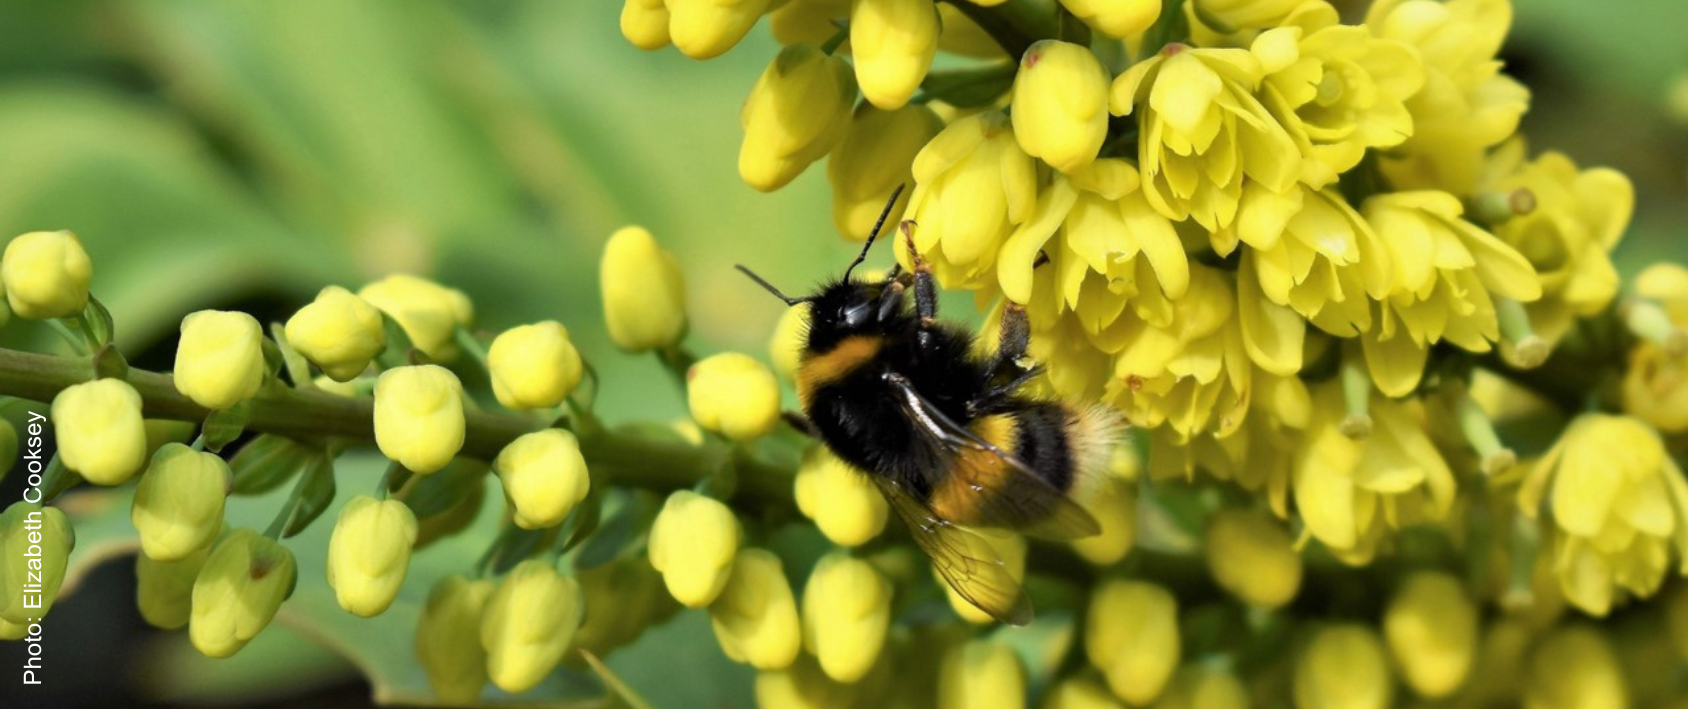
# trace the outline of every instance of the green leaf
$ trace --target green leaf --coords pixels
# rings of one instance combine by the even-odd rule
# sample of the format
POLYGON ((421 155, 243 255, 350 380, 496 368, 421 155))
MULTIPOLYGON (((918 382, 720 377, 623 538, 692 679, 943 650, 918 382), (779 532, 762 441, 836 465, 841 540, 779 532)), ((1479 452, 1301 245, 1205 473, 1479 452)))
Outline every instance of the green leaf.
POLYGON ((454 458, 445 468, 430 474, 413 476, 394 496, 404 502, 420 520, 447 512, 472 489, 482 486, 489 468, 485 463, 462 457, 454 458))
POLYGON ((112 315, 103 303, 96 297, 90 296, 84 310, 83 315, 96 339, 97 343, 102 346, 112 344, 115 340, 115 327, 112 315))
POLYGON ((266 493, 280 486, 302 469, 314 465, 325 456, 323 452, 292 439, 277 435, 263 434, 250 441, 236 453, 230 461, 233 477, 233 493, 239 495, 256 495, 266 493))
POLYGON ((336 494, 336 486, 333 461, 324 456, 319 458, 306 470, 298 483, 299 488, 294 506, 282 531, 281 538, 287 538, 296 535, 304 530, 324 512, 328 509, 336 494))
POLYGON ((238 438, 244 431, 250 409, 249 403, 244 401, 228 409, 213 412, 206 418, 202 431, 206 448, 214 452, 218 452, 238 438))
POLYGON ((921 84, 923 92, 958 108, 980 108, 992 105, 1012 87, 1018 64, 1004 64, 981 68, 931 72, 921 84))
POLYGON ((605 498, 607 518, 581 548, 575 559, 575 567, 582 569, 589 569, 611 562, 642 541, 660 508, 660 502, 655 494, 645 491, 612 490, 605 498))
POLYGON ((284 324, 277 322, 271 322, 269 328, 274 347, 276 348, 292 383, 296 387, 310 386, 311 382, 309 362, 293 348, 287 339, 284 324))

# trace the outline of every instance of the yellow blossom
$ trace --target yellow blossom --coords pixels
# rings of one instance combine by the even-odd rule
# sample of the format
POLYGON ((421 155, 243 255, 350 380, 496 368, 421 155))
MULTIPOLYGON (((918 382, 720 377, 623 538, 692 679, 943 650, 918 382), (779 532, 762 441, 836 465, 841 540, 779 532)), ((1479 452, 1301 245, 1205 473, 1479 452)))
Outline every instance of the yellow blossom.
POLYGON ((440 579, 433 587, 417 621, 415 646, 418 659, 435 694, 443 701, 458 704, 472 703, 480 694, 487 681, 487 655, 479 637, 482 616, 495 587, 490 579, 471 580, 457 574, 440 579))
POLYGON ((447 288, 426 279, 406 274, 396 274, 364 286, 356 295, 394 319, 414 347, 434 361, 451 361, 458 353, 453 334, 458 327, 470 325, 473 318, 473 307, 465 294, 455 289, 447 288))
POLYGON ((904 106, 926 76, 936 51, 940 27, 935 4, 927 0, 853 0, 848 25, 852 59, 855 65, 855 75, 865 100, 882 109, 891 110, 904 106))
POLYGON ((337 382, 350 381, 362 373, 386 345, 384 324, 379 310, 365 300, 338 286, 329 286, 321 291, 312 302, 299 310, 286 322, 285 333, 289 346, 323 370, 327 376, 337 382))
POLYGON ((849 63, 806 43, 784 48, 757 81, 743 107, 740 120, 745 133, 738 159, 739 174, 751 187, 766 192, 782 188, 815 161, 829 153, 845 131, 857 90, 849 63))
POLYGON ((770 338, 768 355, 776 373, 787 381, 795 381, 808 331, 810 303, 804 302, 792 306, 783 311, 770 338))
POLYGON ((796 603, 777 556, 763 549, 745 549, 738 553, 732 564, 730 579, 709 607, 713 629, 724 653, 731 659, 764 670, 782 669, 791 665, 801 651, 802 635, 796 603))
POLYGON ((1624 592, 1645 598, 1657 591, 1669 569, 1672 548, 1679 557, 1688 557, 1688 484, 1655 430, 1630 417, 1591 413, 1577 417, 1528 474, 1517 500, 1527 516, 1535 517, 1549 499, 1552 519, 1554 568, 1567 601, 1593 616, 1605 616, 1624 592))
POLYGON ((682 489, 671 494, 653 523, 649 537, 648 550, 652 566, 662 574, 668 589, 675 599, 689 607, 703 607, 714 601, 728 583, 741 535, 739 525, 731 510, 719 501, 682 489))
POLYGON ((583 376, 583 363, 564 326, 554 320, 508 329, 495 338, 488 351, 487 366, 496 398, 505 407, 518 410, 557 407, 575 389, 583 376))
MULTIPOLYGON (((868 237, 887 201, 896 189, 913 183, 912 166, 916 155, 943 127, 943 121, 925 104, 910 104, 894 110, 882 110, 865 103, 856 108, 848 125, 829 159, 827 174, 832 187, 832 213, 835 226, 845 238, 860 241, 868 237)), ((903 195, 887 216, 886 223, 890 229, 898 224, 909 201, 908 195, 903 195)))
POLYGON ((9 309, 24 319, 41 319, 70 317, 80 314, 87 304, 92 273, 91 261, 78 238, 70 231, 29 232, 14 238, 7 245, 0 261, 0 280, 3 284, 9 309))
POLYGON ((179 443, 170 443, 163 446, 154 454, 135 491, 132 503, 131 518, 139 537, 143 555, 159 561, 179 561, 210 545, 222 530, 225 500, 232 483, 232 474, 228 465, 216 454, 196 451, 179 443))
POLYGON ((1386 609, 1383 621, 1383 631, 1394 660, 1407 684, 1420 696, 1433 699, 1450 696, 1464 683, 1471 670, 1477 649, 1478 610, 1459 580, 1448 574, 1437 572, 1418 572, 1403 581, 1386 609))
POLYGON ((199 405, 212 410, 227 409, 255 395, 263 382, 266 370, 261 327, 253 317, 245 313, 206 310, 189 314, 181 323, 181 335, 176 355, 173 379, 176 389, 199 405))
POLYGON ((771 433, 780 423, 780 391, 778 381, 766 365, 744 354, 730 352, 715 355, 693 364, 687 373, 687 397, 693 419, 703 428, 717 432, 735 441, 751 440, 771 433))
POLYGON ((1062 6, 1098 32, 1111 38, 1124 39, 1136 36, 1148 29, 1159 17, 1162 10, 1162 0, 1060 0, 1062 6))
POLYGON ((405 579, 417 533, 417 519, 406 503, 394 499, 378 500, 370 496, 360 494, 342 507, 331 536, 328 551, 326 578, 342 608, 355 615, 368 618, 381 614, 393 603, 405 579))
POLYGON ((632 44, 640 49, 651 50, 659 49, 670 44, 669 30, 670 18, 666 0, 625 0, 619 21, 619 26, 624 37, 632 44))
POLYGON ((1132 705, 1145 705, 1154 701, 1166 686, 1177 666, 1180 650, 1177 604, 1172 594, 1160 586, 1146 581, 1111 579, 1102 582, 1093 590, 1084 630, 1084 645, 1090 664, 1102 672, 1112 692, 1132 705))
POLYGON ((1101 528, 1100 534, 1072 540, 1073 550, 1090 563, 1099 566, 1108 566, 1124 558, 1133 546, 1136 536, 1136 482, 1112 475, 1098 483, 1095 492, 1082 502, 1084 506, 1098 522, 1101 528))
POLYGON ((199 547, 184 558, 176 561, 158 561, 144 554, 136 555, 135 573, 136 577, 136 606, 143 619, 149 624, 160 629, 173 630, 187 625, 191 617, 192 591, 195 581, 211 551, 212 544, 199 547))
POLYGON ((1012 89, 1012 123, 1016 139, 1027 154, 1041 159, 1061 172, 1070 173, 1088 166, 1096 157, 1107 134, 1109 74, 1089 47, 1056 40, 1042 40, 1031 45, 1022 56, 1012 89))
POLYGON ((1216 513, 1210 518, 1203 547, 1208 569, 1219 586, 1251 606, 1270 608, 1283 606, 1293 599, 1299 589, 1302 576, 1302 560, 1288 531, 1277 521, 1261 511, 1227 508, 1216 513))
POLYGON ((940 669, 936 705, 937 709, 1019 709, 1024 708, 1027 678, 1020 660, 1008 645, 987 639, 979 639, 951 648, 943 659, 940 669))
POLYGON ((1317 632, 1296 663, 1293 682, 1293 696, 1297 709, 1387 709, 1391 704, 1394 689, 1383 647, 1375 632, 1366 626, 1352 624, 1329 627, 1317 632))
POLYGON ((147 461, 146 434, 141 412, 142 400, 138 392, 125 381, 107 378, 70 386, 55 396, 50 409, 53 429, 62 463, 91 483, 108 486, 121 484, 141 470, 147 461))
POLYGON ((54 507, 20 501, 10 504, 0 516, 0 551, 6 555, 0 562, 0 615, 0 621, 16 624, 36 622, 51 611, 65 576, 68 558, 75 544, 75 532, 63 511, 54 507))
POLYGON ((740 41, 772 3, 768 0, 665 0, 669 17, 668 34, 677 48, 688 57, 695 59, 710 59, 725 53, 740 41))
POLYGON ((487 674, 497 687, 513 694, 527 691, 540 683, 557 666, 581 624, 585 611, 580 584, 574 577, 559 574, 548 559, 530 559, 515 566, 488 598, 480 623, 480 643, 487 651, 487 674))
POLYGON ((374 432, 377 444, 384 455, 418 474, 432 473, 446 466, 460 451, 466 435, 461 383, 451 371, 437 365, 417 365, 392 368, 383 372, 377 381, 374 394, 374 432))
POLYGON ((630 226, 615 231, 606 245, 600 266, 600 282, 607 332, 617 347, 631 353, 671 348, 684 336, 687 327, 684 280, 677 260, 672 253, 660 247, 650 233, 642 227, 630 226))
MULTIPOLYGON (((994 281, 997 252, 1016 226, 1029 219, 1037 200, 1036 162, 1023 152, 1016 141, 1007 117, 998 112, 985 112, 951 122, 919 152, 912 166, 916 184, 905 215, 919 224, 913 231, 916 250, 929 262, 941 282, 951 288, 976 288, 994 281)), ((900 261, 909 266, 905 240, 898 237, 895 246, 900 261)))
MULTIPOLYGON (((1626 412, 1668 433, 1688 432, 1688 361, 1657 343, 1644 340, 1637 343, 1631 353, 1623 384, 1623 403, 1626 412)), ((1662 305, 1673 327, 1679 331, 1688 331, 1688 269, 1673 263, 1659 263, 1651 266, 1641 272, 1635 281, 1636 294, 1662 305)))
POLYGON ((1295 452, 1312 414, 1311 396, 1300 377, 1278 377, 1257 370, 1252 378, 1249 407, 1242 427, 1222 437, 1210 433, 1186 440, 1169 428, 1151 431, 1149 454, 1151 477, 1156 479, 1177 478, 1193 481, 1196 468, 1200 467, 1216 479, 1233 481, 1247 491, 1262 494, 1274 514, 1282 518, 1288 516, 1288 493, 1295 452))
POLYGON ((800 512, 815 522, 816 526, 833 543, 848 547, 859 546, 875 538, 884 528, 888 514, 888 505, 884 497, 863 472, 854 469, 823 448, 816 447, 805 457, 796 474, 794 484, 794 497, 800 512))
POLYGON ((1525 709, 1625 709, 1630 705, 1624 674, 1609 643, 1598 631, 1586 626, 1571 626, 1557 630, 1539 642, 1531 655, 1528 665, 1528 679, 1524 684, 1522 704, 1525 709))
POLYGON ((1248 709, 1250 702, 1248 690, 1233 672, 1220 668, 1191 665, 1180 670, 1161 699, 1154 704, 1153 709, 1248 709))
POLYGON ((566 430, 552 428, 522 435, 506 446, 494 460, 493 468, 497 473, 511 507, 513 520, 523 529, 542 529, 560 524, 585 497, 590 487, 588 470, 575 435, 566 430))
POLYGON ((885 644, 891 618, 892 586, 869 562, 849 556, 847 552, 834 552, 823 557, 817 562, 804 589, 801 615, 805 648, 817 658, 822 669, 831 679, 849 684, 861 679, 873 666, 885 644))
MULTIPOLYGON (((1225 34, 1239 33, 1248 30, 1262 30, 1277 27, 1283 24, 1299 9, 1307 4, 1309 0, 1191 0, 1185 7, 1193 22, 1202 26, 1192 28, 1192 32, 1201 40, 1202 33, 1198 29, 1225 34)), ((1209 42, 1199 42, 1204 46, 1208 46, 1209 42)))
POLYGON ((189 636, 195 648, 205 655, 216 658, 227 657, 238 651, 269 624, 282 603, 292 594, 296 580, 296 564, 292 553, 276 541, 249 529, 239 528, 226 535, 214 546, 193 586, 189 636))
POLYGON ((1041 709, 1123 709, 1124 705, 1112 695, 1104 683, 1091 675, 1083 674, 1066 679, 1049 689, 1041 705, 1041 709))

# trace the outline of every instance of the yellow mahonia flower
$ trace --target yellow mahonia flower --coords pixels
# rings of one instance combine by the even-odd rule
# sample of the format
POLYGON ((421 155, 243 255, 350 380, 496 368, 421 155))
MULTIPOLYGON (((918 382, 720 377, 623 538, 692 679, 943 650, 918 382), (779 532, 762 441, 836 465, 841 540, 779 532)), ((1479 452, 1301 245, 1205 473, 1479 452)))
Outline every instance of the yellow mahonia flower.
POLYGON ((687 328, 684 281, 676 256, 659 246, 653 236, 643 227, 629 226, 614 232, 606 245, 600 266, 600 282, 606 329, 615 345, 629 353, 672 348, 684 335, 687 328))
POLYGON ((1264 30, 1281 26, 1293 16, 1310 4, 1309 0, 1192 0, 1184 5, 1191 22, 1192 36, 1200 46, 1235 46, 1221 41, 1223 35, 1239 35, 1251 42, 1256 35, 1247 31, 1264 30))
POLYGON ((763 549, 746 549, 739 552, 732 562, 730 579, 709 607, 713 629, 724 653, 731 659, 764 670, 775 670, 789 667, 797 658, 803 645, 797 605, 778 557, 763 549))
POLYGON ((1273 512, 1281 518, 1288 518, 1288 493, 1295 452, 1301 443, 1301 432, 1311 420, 1312 404, 1306 385, 1299 377, 1278 377, 1257 370, 1252 379, 1249 409, 1243 426, 1223 438, 1210 433, 1186 440, 1170 429, 1158 429, 1150 433, 1151 477, 1156 479, 1179 478, 1191 481, 1198 466, 1216 479, 1233 481, 1245 490, 1263 494, 1273 512))
MULTIPOLYGON (((1018 534, 991 531, 987 532, 982 531, 970 537, 968 542, 977 546, 977 552, 969 551, 969 555, 988 559, 992 554, 1001 561, 1005 572, 1018 583, 1024 580, 1028 543, 1024 536, 1018 534)), ((962 619, 974 624, 993 624, 996 619, 966 599, 942 578, 935 566, 931 574, 944 590, 950 606, 962 619)))
POLYGON ((856 94, 855 80, 848 62, 805 43, 784 48, 758 80, 744 104, 740 117, 744 133, 738 163, 740 177, 753 188, 766 192, 779 189, 801 174, 811 163, 828 154, 842 136, 849 121, 856 94))
POLYGON ((0 562, 0 614, 0 620, 14 624, 35 622, 50 612, 64 578, 69 555, 75 545, 75 533, 65 514, 57 508, 19 501, 10 504, 0 516, 0 551, 6 555, 0 562))
POLYGON ((1500 334, 1495 299, 1500 297, 1526 303, 1541 298, 1542 287, 1533 266, 1518 251, 1482 229, 1460 218, 1464 208, 1456 197, 1443 191, 1382 193, 1367 200, 1362 211, 1380 238, 1392 248, 1396 283, 1388 299, 1378 304, 1374 326, 1360 337, 1372 378, 1380 390, 1390 396, 1404 396, 1418 385, 1430 345, 1445 340, 1471 352, 1488 352, 1500 334))
POLYGON ((1081 674, 1061 681, 1047 691, 1040 709, 1123 709, 1123 705, 1100 680, 1087 674, 1081 674))
POLYGON ((666 0, 625 0, 619 21, 620 29, 624 37, 632 44, 640 49, 651 50, 659 49, 670 44, 669 28, 670 18, 666 0))
POLYGON ((1494 235, 1520 252, 1535 268, 1542 286, 1543 298, 1526 306, 1534 333, 1553 344, 1570 331, 1576 318, 1594 315, 1607 307, 1618 294, 1621 279, 1609 256, 1629 224, 1635 205, 1634 187, 1625 175, 1609 168, 1580 169, 1565 154, 1549 151, 1526 163, 1526 148, 1523 139, 1513 139, 1490 154, 1478 189, 1483 193, 1509 195, 1526 189, 1534 208, 1493 225, 1494 235))
MULTIPOLYGON (((861 241, 868 237, 891 194, 899 187, 914 183, 912 167, 916 155, 943 127, 943 122, 932 109, 922 104, 909 104, 888 112, 865 103, 856 108, 848 125, 829 159, 827 175, 832 186, 832 213, 835 226, 844 238, 861 241)), ((887 216, 886 223, 891 230, 898 224, 908 203, 908 195, 903 195, 887 216)))
POLYGON ((873 666, 885 644, 891 620, 892 586, 869 562, 849 556, 847 552, 834 552, 821 558, 816 564, 804 588, 801 615, 805 648, 816 657, 827 676, 839 682, 850 683, 861 679, 873 666))
POLYGON ((1025 705, 1026 675, 1018 657, 1008 645, 987 639, 979 639, 951 648, 942 661, 935 707, 939 709, 1022 709, 1025 705))
POLYGON ((430 687, 442 701, 467 705, 477 699, 487 681, 487 654, 479 638, 482 616, 495 587, 491 579, 470 580, 459 574, 440 579, 433 587, 417 621, 415 644, 417 657, 426 675, 430 687))
POLYGON ((764 12, 774 3, 769 0, 665 0, 669 17, 668 34, 676 48, 689 57, 695 59, 710 59, 725 53, 738 43, 749 31, 764 12))
POLYGON ((1330 627, 1320 630, 1303 651, 1295 666, 1293 682, 1293 695, 1296 709, 1387 709, 1391 704, 1394 688, 1383 646, 1372 629, 1362 625, 1350 624, 1330 627))
MULTIPOLYGON (((1688 360, 1674 354, 1659 344, 1643 340, 1632 351, 1623 384, 1624 411, 1668 433, 1688 432, 1688 360)), ((1635 281, 1635 294, 1661 304, 1672 326, 1679 331, 1688 331, 1688 269, 1673 263, 1658 263, 1641 272, 1635 281)))
POLYGON ((212 410, 227 409, 255 395, 263 382, 266 370, 261 326, 247 313, 204 310, 189 314, 183 319, 173 374, 175 388, 199 405, 212 410))
POLYGON ((1540 641, 1532 653, 1528 665, 1528 678, 1524 684, 1522 702, 1525 709, 1625 709, 1630 705, 1624 673, 1607 639, 1591 627, 1578 625, 1559 629, 1540 641))
POLYGON ((1230 225, 1236 216, 1246 181, 1277 194, 1289 189, 1300 174, 1300 154, 1293 139, 1253 94, 1265 74, 1260 58, 1248 50, 1215 48, 1198 50, 1176 43, 1125 71, 1112 85, 1110 111, 1117 115, 1130 115, 1140 109, 1139 165, 1149 202, 1164 215, 1176 221, 1192 219, 1210 231, 1230 225))
POLYGON ((0 263, 0 281, 3 285, 10 310, 25 319, 42 319, 70 317, 80 314, 87 304, 92 273, 91 260, 77 237, 70 231, 32 232, 13 238, 7 245, 0 263))
POLYGON ((405 579, 418 531, 416 516, 405 503, 394 499, 379 500, 368 495, 360 495, 347 502, 341 509, 330 539, 325 576, 342 608, 355 615, 367 618, 381 614, 393 603, 405 579))
POLYGON ((1390 651, 1406 683, 1420 696, 1432 699, 1448 697, 1461 687, 1471 671, 1477 650, 1478 610, 1458 578, 1441 572, 1417 572, 1404 580, 1389 603, 1383 619, 1383 631, 1390 651))
POLYGON ((1208 569, 1219 586, 1251 606, 1270 608, 1280 607, 1293 600, 1300 586, 1302 575, 1302 560, 1289 533, 1281 523, 1262 512, 1228 507, 1216 513, 1209 520, 1203 547, 1208 569))
POLYGON ((581 586, 576 578, 559 574, 548 559, 530 559, 515 566, 487 599, 480 623, 479 642, 487 650, 487 675, 497 687, 513 694, 527 691, 537 685, 554 670, 569 647, 586 611, 581 586))
POLYGON ((494 460, 493 468, 497 473, 511 507, 513 520, 520 527, 526 529, 542 529, 560 524, 589 491, 590 483, 586 462, 580 451, 578 438, 569 431, 553 428, 522 435, 506 446, 494 460))
POLYGON ((212 545, 203 545, 178 561, 158 561, 144 554, 136 554, 136 606, 143 619, 152 626, 168 630, 179 629, 188 624, 191 617, 192 591, 195 581, 210 553, 212 545))
POLYGON ((502 406, 518 410, 557 407, 578 386, 583 375, 583 363, 564 326, 556 321, 544 321, 507 330, 494 339, 487 353, 487 367, 495 395, 502 406))
POLYGON ((653 523, 649 537, 648 550, 652 566, 662 574, 668 589, 675 599, 689 607, 703 607, 714 601, 728 583, 741 535, 739 525, 731 510, 718 500, 683 490, 671 494, 653 523))
POLYGON ((938 14, 934 3, 927 0, 853 0, 848 23, 851 56, 854 61, 856 78, 864 98, 873 105, 886 110, 894 110, 906 104, 925 78, 936 52, 940 29, 938 14))
POLYGON ((1401 189, 1441 189, 1460 194, 1470 194, 1479 176, 1485 151, 1512 136, 1531 99, 1525 86, 1501 72, 1501 63, 1496 57, 1512 21, 1511 0, 1381 0, 1371 5, 1365 23, 1378 37, 1404 42, 1415 49, 1426 70, 1424 88, 1406 102, 1413 119, 1413 136, 1382 158, 1381 165, 1392 184, 1401 189))
POLYGON ((1248 709, 1250 702, 1248 690, 1230 670, 1199 665, 1189 665, 1180 670, 1160 700, 1155 703, 1153 709, 1248 709))
POLYGON ((719 433, 734 441, 750 440, 770 434, 779 425, 781 412, 779 382, 767 366, 745 354, 729 352, 711 356, 694 364, 687 372, 687 398, 692 417, 702 428, 719 433))
POLYGON ((227 463, 217 454, 196 451, 179 443, 170 443, 163 446, 154 454, 135 491, 132 503, 131 518, 139 537, 143 555, 158 561, 179 561, 210 545, 222 530, 225 501, 232 484, 232 474, 227 463))
POLYGON ((1306 533, 1338 552, 1362 547, 1373 530, 1399 527, 1418 518, 1444 519, 1454 503, 1456 483, 1453 473, 1424 430, 1422 405, 1415 400, 1394 401, 1373 394, 1368 411, 1374 427, 1361 441, 1343 432, 1346 415, 1340 383, 1330 382, 1313 388, 1313 413, 1302 444, 1296 455, 1292 488, 1297 507, 1306 526, 1306 533))
POLYGON ((1023 151, 1068 174, 1086 168, 1096 157, 1107 134, 1109 74, 1089 47, 1056 40, 1042 40, 1031 45, 1022 56, 1012 89, 1011 117, 1015 136, 1023 151))
POLYGON ((1339 175, 1357 166, 1368 149, 1385 149, 1401 144, 1413 134, 1413 119, 1404 102, 1422 89, 1425 74, 1414 49, 1402 41, 1374 37, 1365 27, 1342 25, 1334 7, 1318 2, 1316 11, 1295 13, 1293 26, 1266 32, 1254 47, 1274 69, 1266 78, 1262 91, 1264 103, 1281 122, 1302 152, 1300 180, 1315 190, 1332 185, 1339 175))
POLYGON ((147 461, 147 439, 141 411, 142 401, 140 394, 125 381, 107 378, 70 386, 61 391, 52 401, 51 418, 59 455, 65 466, 91 483, 108 486, 121 484, 141 470, 147 461))
POLYGON ((1084 647, 1090 664, 1101 671, 1114 694, 1132 704, 1141 706, 1152 702, 1162 693, 1177 666, 1181 646, 1178 625, 1177 603, 1173 595, 1161 586, 1145 581, 1113 579, 1101 582, 1093 591, 1084 629, 1084 647))
POLYGON ((770 338, 768 355, 776 373, 787 381, 795 381, 808 332, 810 303, 804 302, 792 306, 783 311, 770 338))
POLYGON ((867 477, 821 447, 815 447, 806 455, 795 476, 794 495, 799 511, 815 522, 816 526, 832 543, 849 547, 860 546, 878 536, 885 526, 888 514, 888 505, 884 497, 867 477))
POLYGON ((463 408, 461 383, 451 371, 437 365, 417 365, 392 368, 382 373, 377 381, 374 393, 374 432, 377 445, 385 456, 417 474, 432 473, 446 466, 461 450, 465 436, 465 418, 463 408))
POLYGON ((285 333, 288 343, 293 349, 320 368, 328 377, 337 382, 350 381, 362 373, 386 345, 385 331, 380 311, 363 299, 338 286, 329 286, 321 291, 312 302, 299 310, 286 322, 285 333))
POLYGON ((406 274, 396 274, 364 286, 356 295, 390 317, 399 325, 414 347, 434 361, 451 361, 458 353, 453 334, 459 326, 468 326, 473 320, 473 306, 465 294, 458 290, 445 287, 426 279, 406 274))
MULTIPOLYGON (((905 215, 919 224, 913 231, 916 250, 928 261, 942 284, 955 288, 979 288, 994 281, 997 252, 1016 227, 1030 218, 1037 199, 1036 162, 1019 148, 1007 117, 995 111, 968 116, 950 123, 917 154, 912 169, 916 184, 905 215)), ((895 241, 899 261, 910 266, 904 238, 895 241)))
POLYGON ((1575 418, 1547 454, 1532 468, 1519 492, 1519 504, 1527 516, 1535 517, 1550 498, 1555 566, 1564 595, 1572 604, 1592 615, 1604 617, 1625 592, 1645 598, 1657 591, 1671 565, 1672 548, 1680 558, 1688 558, 1688 484, 1655 430, 1638 420, 1624 416, 1590 413, 1575 418))
POLYGON ((1159 17, 1162 10, 1162 0, 1060 0, 1061 5, 1099 33, 1115 39, 1124 39, 1136 36, 1148 29, 1159 17))
POLYGON ((227 657, 238 651, 269 624, 282 603, 292 594, 297 576, 296 563, 292 553, 276 541, 249 529, 239 528, 222 537, 212 549, 193 585, 189 637, 195 648, 205 655, 216 658, 227 657))

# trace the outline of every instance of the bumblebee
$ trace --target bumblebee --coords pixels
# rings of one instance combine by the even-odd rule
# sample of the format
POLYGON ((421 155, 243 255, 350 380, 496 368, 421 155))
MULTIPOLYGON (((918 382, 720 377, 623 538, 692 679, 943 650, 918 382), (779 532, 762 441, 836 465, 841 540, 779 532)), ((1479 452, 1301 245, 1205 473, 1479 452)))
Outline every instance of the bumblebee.
POLYGON ((864 261, 898 195, 894 194, 864 247, 839 280, 827 282, 807 297, 790 297, 742 265, 738 268, 789 306, 809 303, 810 315, 797 370, 797 389, 804 417, 794 421, 875 483, 944 579, 966 600, 1005 624, 1024 625, 1033 617, 1030 600, 983 535, 991 529, 1008 529, 1056 540, 1098 534, 1098 522, 1075 501, 1105 463, 1120 432, 1119 417, 1100 407, 1082 408, 1029 396, 1020 390, 1042 370, 1023 364, 1030 335, 1024 309, 1011 303, 1004 310, 998 348, 988 356, 976 355, 972 335, 960 327, 936 320, 937 288, 929 267, 912 246, 913 221, 900 223, 912 264, 911 273, 896 265, 885 279, 871 282, 852 278, 852 271, 864 261))

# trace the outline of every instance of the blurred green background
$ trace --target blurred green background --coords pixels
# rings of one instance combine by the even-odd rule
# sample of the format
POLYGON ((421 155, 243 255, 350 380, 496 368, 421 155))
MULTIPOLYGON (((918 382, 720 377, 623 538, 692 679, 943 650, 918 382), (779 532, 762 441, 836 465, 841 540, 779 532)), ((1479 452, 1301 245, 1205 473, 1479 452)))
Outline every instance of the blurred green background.
MULTIPOLYGON (((66 227, 81 235, 95 261, 95 293, 115 312, 122 346, 142 366, 167 370, 178 319, 201 308, 244 309, 279 320, 328 283, 355 286, 391 271, 423 272, 468 293, 477 306, 477 327, 492 330, 545 318, 559 318, 605 375, 604 413, 612 420, 675 418, 684 405, 654 361, 620 356, 605 338, 597 301, 597 259, 606 236, 623 224, 643 224, 679 255, 687 271, 695 350, 738 348, 760 355, 779 307, 730 268, 743 261, 793 291, 837 269, 855 249, 832 233, 824 171, 819 165, 777 195, 758 194, 737 178, 738 105, 776 48, 764 25, 732 53, 708 63, 632 48, 619 35, 615 0, 307 0, 199 3, 121 0, 0 1, 0 235, 66 227)), ((1672 115, 1666 96, 1688 69, 1678 0, 1519 0, 1506 60, 1536 96, 1525 125, 1533 150, 1562 149, 1583 164, 1616 166, 1634 178, 1640 195, 1635 223, 1618 257, 1626 272, 1655 259, 1688 257, 1680 241, 1688 215, 1688 115, 1672 115)), ((153 636, 134 618, 126 560, 103 567, 53 617, 61 671, 52 706, 109 706, 118 701, 360 705, 368 692, 347 660, 294 632, 276 628, 235 659, 216 663, 193 656, 180 634, 153 636), (81 665, 70 665, 80 643, 102 646, 81 665)), ((687 612, 612 663, 660 706, 739 706, 748 703, 750 673, 721 659, 700 613, 687 612)), ((5 345, 47 349, 47 332, 16 324, 0 334, 5 345)), ((408 651, 409 635, 395 630, 396 654, 408 651)), ((0 662, 11 667, 16 646, 0 646, 0 662)))

